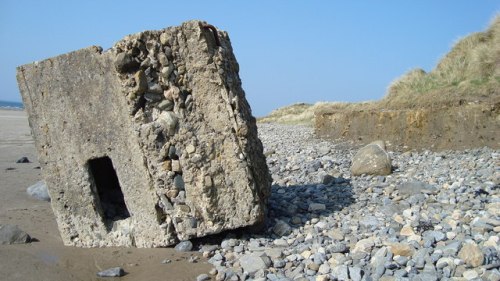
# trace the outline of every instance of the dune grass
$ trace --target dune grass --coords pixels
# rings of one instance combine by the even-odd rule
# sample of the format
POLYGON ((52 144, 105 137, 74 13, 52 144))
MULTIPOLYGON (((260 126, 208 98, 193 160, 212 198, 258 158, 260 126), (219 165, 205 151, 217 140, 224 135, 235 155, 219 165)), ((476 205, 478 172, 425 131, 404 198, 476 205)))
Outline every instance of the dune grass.
POLYGON ((444 56, 433 70, 427 73, 421 69, 414 69, 392 82, 385 97, 380 102, 380 106, 388 108, 411 108, 461 104, 471 102, 500 102, 500 15, 496 15, 487 31, 474 33, 459 40, 453 47, 449 53, 444 56))
POLYGON ((389 85, 386 95, 379 101, 357 103, 321 102, 314 104, 299 103, 274 110, 268 116, 258 119, 259 122, 275 122, 285 124, 293 124, 310 125, 314 124, 314 116, 321 113, 348 110, 384 110, 455 106, 470 103, 485 103, 496 104, 500 103, 500 13, 492 21, 487 31, 474 33, 461 39, 456 42, 449 53, 444 56, 433 70, 427 73, 421 69, 413 69, 395 80, 389 85))

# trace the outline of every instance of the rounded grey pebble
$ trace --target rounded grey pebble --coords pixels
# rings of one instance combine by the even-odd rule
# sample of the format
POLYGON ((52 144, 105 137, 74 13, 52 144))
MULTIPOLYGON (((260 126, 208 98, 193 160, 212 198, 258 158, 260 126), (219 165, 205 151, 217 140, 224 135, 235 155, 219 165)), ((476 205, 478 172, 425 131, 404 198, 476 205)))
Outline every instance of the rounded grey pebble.
POLYGON ((113 267, 115 268, 111 268, 98 272, 97 275, 99 277, 120 277, 125 275, 125 271, 120 267, 113 267))
POLYGON ((201 274, 197 276, 196 281, 204 281, 209 280, 211 279, 209 275, 207 274, 201 274))
POLYGON ((179 252, 187 252, 192 250, 193 246, 194 245, 190 242, 192 241, 186 240, 188 241, 183 241, 179 243, 175 246, 175 250, 179 252))

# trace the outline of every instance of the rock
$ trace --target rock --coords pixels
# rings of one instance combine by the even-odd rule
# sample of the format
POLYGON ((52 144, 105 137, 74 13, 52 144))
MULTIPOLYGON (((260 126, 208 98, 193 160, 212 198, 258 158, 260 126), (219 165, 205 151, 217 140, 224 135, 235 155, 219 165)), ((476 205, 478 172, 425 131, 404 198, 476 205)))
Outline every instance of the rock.
POLYGON ((389 245, 389 249, 395 256, 397 255, 401 256, 410 257, 413 255, 415 250, 414 249, 411 245, 403 243, 393 243, 389 245))
POLYGON ((474 270, 468 270, 463 273, 463 277, 467 280, 473 280, 479 277, 479 274, 474 270))
POLYGON ((351 281, 358 281, 362 280, 362 271, 360 267, 354 266, 355 267, 349 267, 348 269, 349 273, 349 277, 353 280, 351 281))
POLYGON ((487 271, 481 276, 482 280, 491 281, 496 281, 500 280, 500 271, 496 269, 494 270, 489 270, 487 271))
POLYGON ((458 257, 461 259, 467 264, 473 267, 477 267, 483 264, 484 259, 484 255, 478 245, 473 242, 472 243, 468 243, 464 244, 458 254, 458 257))
MULTIPOLYGON (((182 175, 176 175, 174 178, 174 186, 179 190, 185 190, 185 184, 182 175)), ((179 167, 180 170, 180 165, 176 164, 178 165, 175 167, 179 167)), ((172 161, 173 163, 179 161, 172 161)), ((174 167, 171 168, 174 169, 174 167)))
POLYGON ((219 271, 216 276, 215 279, 217 281, 224 281, 226 278, 226 273, 223 271, 219 271))
POLYGON ((174 245, 178 242, 244 227, 262 225, 266 217, 272 181, 257 130, 257 124, 239 81, 239 68, 227 33, 214 29, 219 35, 221 47, 213 45, 213 32, 205 30, 203 21, 190 21, 171 28, 128 35, 107 50, 95 46, 19 67, 18 72, 18 83, 27 111, 40 162, 44 163, 42 173, 52 198, 52 205, 64 245, 83 247, 161 247, 174 245), (178 181, 174 177, 182 176, 184 188, 179 188, 178 181), (191 155, 184 149, 193 145, 195 153, 191 155), (170 147, 176 147, 175 156, 168 153, 170 147), (164 208, 165 199, 170 201, 172 207, 164 208), (180 198, 168 196, 177 193, 180 198))
POLYGON ((436 190, 436 188, 432 186, 422 182, 418 181, 409 181, 411 182, 406 182, 402 184, 397 187, 398 193, 403 196, 408 196, 417 195, 423 192, 430 190, 436 190))
POLYGON ((140 63, 134 59, 132 55, 128 53, 124 52, 122 52, 117 55, 115 59, 115 67, 118 72, 123 73, 128 72, 132 72, 138 69, 140 65, 140 63))
POLYGON ((113 267, 115 268, 111 268, 98 272, 97 275, 99 277, 120 277, 125 275, 125 271, 120 267, 113 267))
POLYGON ((15 162, 17 163, 31 163, 29 159, 26 157, 22 157, 15 162))
POLYGON ((134 75, 134 77, 136 84, 131 92, 131 98, 134 99, 139 95, 143 94, 147 89, 148 87, 147 78, 143 70, 138 70, 134 75))
POLYGON ((363 174, 372 175, 389 175, 392 169, 391 160, 388 154, 385 150, 385 145, 382 141, 378 141, 367 145, 359 150, 356 154, 352 160, 351 168, 351 172, 353 176, 358 176, 363 174))
POLYGON ((286 236, 290 234, 292 230, 290 226, 285 222, 281 220, 277 220, 275 226, 273 227, 273 231, 276 235, 281 236, 286 236))
POLYGON ((265 269, 268 267, 262 258, 258 254, 254 253, 250 254, 246 254, 240 257, 239 260, 240 265, 243 269, 244 271, 249 273, 252 277, 257 271, 265 269))
POLYGON ((442 257, 444 258, 440 258, 436 263, 436 267, 439 269, 443 269, 445 267, 450 266, 454 266, 453 258, 447 257, 442 257))
POLYGON ((331 275, 338 280, 348 280, 349 277, 348 268, 346 265, 338 265, 340 266, 336 266, 331 269, 331 275))
POLYGON ((175 135, 179 123, 179 119, 176 115, 176 114, 170 111, 163 111, 158 118, 158 121, 166 132, 167 132, 167 135, 171 136, 175 135))
POLYGON ((7 224, 0 224, 0 244, 23 244, 31 242, 31 237, 27 233, 20 229, 17 225, 7 224))
POLYGON ((349 249, 348 248, 346 244, 342 242, 334 244, 330 248, 330 252, 333 253, 343 253, 348 252, 349 249))
POLYGON ((27 193, 32 197, 39 200, 50 202, 50 197, 48 193, 47 187, 44 181, 40 181, 27 188, 27 193))
POLYGON ((315 279, 315 281, 328 281, 331 279, 327 276, 329 275, 317 275, 315 279))
POLYGON ((455 241, 448 244, 444 247, 442 248, 443 252, 444 255, 451 256, 456 256, 462 244, 463 243, 459 241, 455 241))
POLYGON ((307 266, 307 268, 313 271, 317 272, 319 269, 320 265, 317 265, 319 264, 312 262, 314 263, 309 263, 307 266))
POLYGON ((432 240, 436 242, 442 241, 442 240, 446 239, 446 235, 442 232, 438 231, 433 231, 425 231, 423 234, 423 239, 426 240, 432 240))
POLYGON ((415 233, 412 226, 410 225, 406 225, 402 227, 400 231, 400 235, 403 236, 410 236, 415 235, 415 233))
POLYGON ((163 98, 164 97, 160 94, 150 92, 146 92, 144 95, 144 97, 147 101, 152 102, 158 102, 162 100, 163 98))
POLYGON ((317 211, 327 210, 326 209, 326 205, 321 203, 310 203, 309 206, 308 210, 312 212, 317 211))
POLYGON ((211 277, 207 274, 201 274, 197 276, 196 281, 202 281, 211 280, 211 277))
POLYGON ((175 250, 179 252, 187 252, 192 250, 193 246, 192 242, 188 240, 189 241, 183 241, 179 243, 175 246, 175 250))
POLYGON ((369 215, 369 216, 364 217, 359 220, 360 225, 366 228, 376 227, 380 225, 380 223, 376 217, 374 216, 369 215))
POLYGON ((328 274, 330 271, 330 266, 326 263, 324 263, 320 265, 318 271, 319 274, 328 274))
POLYGON ((353 250, 352 251, 353 253, 360 252, 369 253, 375 244, 373 238, 365 238, 367 239, 363 239, 357 242, 353 250))
POLYGON ((165 99, 160 102, 159 101, 158 106, 157 104, 158 109, 165 111, 169 111, 173 110, 174 106, 174 104, 171 100, 165 99))

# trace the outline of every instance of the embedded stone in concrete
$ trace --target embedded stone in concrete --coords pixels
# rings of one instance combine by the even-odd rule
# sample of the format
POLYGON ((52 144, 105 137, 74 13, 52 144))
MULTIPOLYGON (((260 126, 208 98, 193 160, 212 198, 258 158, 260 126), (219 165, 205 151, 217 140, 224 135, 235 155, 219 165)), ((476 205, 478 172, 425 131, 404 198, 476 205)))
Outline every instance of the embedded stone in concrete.
POLYGON ((271 180, 257 133, 256 123, 241 87, 238 64, 234 56, 227 33, 222 31, 212 32, 204 22, 191 21, 175 27, 129 35, 105 52, 99 47, 91 47, 19 67, 17 73, 18 82, 34 136, 40 162, 62 238, 65 244, 86 247, 121 246, 154 247, 172 245, 177 242, 259 223, 264 220, 271 180))

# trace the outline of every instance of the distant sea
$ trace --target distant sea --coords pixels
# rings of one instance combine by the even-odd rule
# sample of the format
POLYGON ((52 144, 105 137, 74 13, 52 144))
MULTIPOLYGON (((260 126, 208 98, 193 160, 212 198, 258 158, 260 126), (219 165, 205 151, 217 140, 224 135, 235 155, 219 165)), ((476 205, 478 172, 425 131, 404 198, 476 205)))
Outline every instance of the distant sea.
POLYGON ((20 102, 2 101, 0 99, 0 109, 20 110, 22 110, 24 109, 24 105, 20 102))

